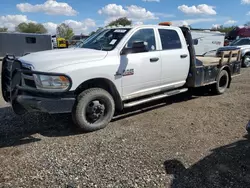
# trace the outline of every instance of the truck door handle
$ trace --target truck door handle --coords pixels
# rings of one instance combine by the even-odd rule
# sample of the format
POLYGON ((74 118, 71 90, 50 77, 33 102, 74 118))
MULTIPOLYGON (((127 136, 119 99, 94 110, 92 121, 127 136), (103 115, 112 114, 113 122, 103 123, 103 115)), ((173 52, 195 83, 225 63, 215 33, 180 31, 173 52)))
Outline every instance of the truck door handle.
POLYGON ((157 58, 150 58, 150 62, 156 62, 160 59, 156 57, 157 58))
POLYGON ((180 55, 181 58, 185 58, 189 55, 185 54, 180 55))

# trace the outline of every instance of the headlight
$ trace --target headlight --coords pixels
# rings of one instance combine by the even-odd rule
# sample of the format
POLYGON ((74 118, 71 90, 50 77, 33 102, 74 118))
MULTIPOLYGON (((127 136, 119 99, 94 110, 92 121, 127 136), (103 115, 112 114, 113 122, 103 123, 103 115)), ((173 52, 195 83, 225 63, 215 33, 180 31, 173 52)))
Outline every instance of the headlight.
POLYGON ((70 85, 70 79, 65 76, 58 76, 42 75, 34 74, 35 81, 37 89, 52 91, 64 91, 68 89, 69 89, 70 85))

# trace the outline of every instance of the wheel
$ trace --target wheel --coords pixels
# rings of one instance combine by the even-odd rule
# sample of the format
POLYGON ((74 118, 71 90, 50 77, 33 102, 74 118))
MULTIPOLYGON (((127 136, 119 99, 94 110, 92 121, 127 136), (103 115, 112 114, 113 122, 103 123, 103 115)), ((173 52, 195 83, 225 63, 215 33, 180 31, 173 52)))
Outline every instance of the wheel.
POLYGON ((215 94, 223 94, 226 90, 228 88, 229 82, 229 75, 227 71, 226 70, 222 70, 217 77, 217 83, 214 85, 213 90, 215 94))
POLYGON ((112 97, 106 90, 99 88, 92 88, 82 92, 78 97, 72 113, 73 120, 80 130, 87 132, 95 131, 106 127, 113 117, 115 110, 115 106, 114 101, 112 97))
POLYGON ((250 121, 249 121, 246 127, 246 129, 249 135, 250 133, 250 121))
POLYGON ((250 67, 250 55, 245 55, 242 60, 242 66, 245 67, 250 67))

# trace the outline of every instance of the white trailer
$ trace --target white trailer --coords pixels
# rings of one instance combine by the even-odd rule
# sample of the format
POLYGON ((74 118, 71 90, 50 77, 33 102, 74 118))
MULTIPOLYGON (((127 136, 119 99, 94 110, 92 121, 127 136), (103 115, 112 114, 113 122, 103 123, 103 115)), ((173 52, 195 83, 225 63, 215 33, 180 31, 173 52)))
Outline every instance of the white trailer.
POLYGON ((214 51, 215 51, 219 48, 224 46, 225 33, 222 33, 217 31, 203 30, 204 31, 191 30, 191 34, 193 39, 198 39, 198 43, 199 44, 195 45, 195 49, 196 55, 202 55, 209 52, 214 51))

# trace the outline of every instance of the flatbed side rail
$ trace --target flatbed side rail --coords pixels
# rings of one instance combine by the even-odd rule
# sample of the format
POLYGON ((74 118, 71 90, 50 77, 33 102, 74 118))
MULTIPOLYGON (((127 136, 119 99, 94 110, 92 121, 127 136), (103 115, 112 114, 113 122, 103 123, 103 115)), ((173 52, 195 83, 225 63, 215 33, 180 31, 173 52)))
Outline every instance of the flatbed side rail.
POLYGON ((221 52, 221 58, 219 62, 219 65, 222 66, 226 63, 231 63, 233 61, 240 61, 241 59, 241 51, 239 50, 232 50, 228 51, 225 51, 221 52), (227 61, 224 60, 227 59, 227 61))

